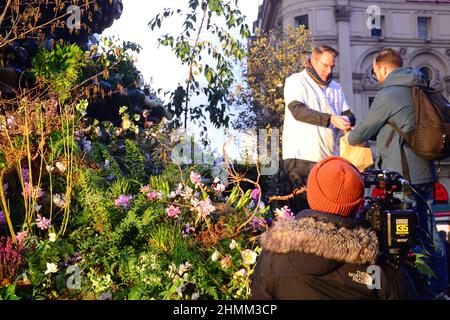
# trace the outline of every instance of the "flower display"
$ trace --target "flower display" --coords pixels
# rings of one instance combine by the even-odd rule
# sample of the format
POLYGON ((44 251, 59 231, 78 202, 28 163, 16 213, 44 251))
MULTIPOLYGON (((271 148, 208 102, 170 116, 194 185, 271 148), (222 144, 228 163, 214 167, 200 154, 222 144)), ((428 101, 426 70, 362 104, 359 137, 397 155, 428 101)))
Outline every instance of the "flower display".
POLYGON ((120 195, 114 202, 115 206, 122 209, 126 209, 130 207, 131 203, 131 200, 135 197, 131 195, 120 195))

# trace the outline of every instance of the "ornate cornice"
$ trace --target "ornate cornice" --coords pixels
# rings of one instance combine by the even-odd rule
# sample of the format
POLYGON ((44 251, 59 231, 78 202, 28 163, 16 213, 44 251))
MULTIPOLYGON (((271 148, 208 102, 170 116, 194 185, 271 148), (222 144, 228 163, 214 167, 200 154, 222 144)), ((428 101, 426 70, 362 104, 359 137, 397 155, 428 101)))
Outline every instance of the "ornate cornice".
POLYGON ((335 17, 337 22, 340 21, 350 21, 352 7, 348 5, 336 5, 335 8, 335 17))

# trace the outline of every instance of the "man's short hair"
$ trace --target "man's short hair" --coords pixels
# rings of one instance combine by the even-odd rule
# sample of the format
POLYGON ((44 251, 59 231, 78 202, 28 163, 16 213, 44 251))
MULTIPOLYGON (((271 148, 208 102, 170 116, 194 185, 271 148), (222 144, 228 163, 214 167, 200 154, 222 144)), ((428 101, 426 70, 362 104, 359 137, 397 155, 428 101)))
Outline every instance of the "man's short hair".
POLYGON ((330 46, 326 45, 320 45, 322 46, 317 46, 313 47, 311 55, 311 57, 318 57, 324 53, 324 52, 328 52, 332 54, 334 57, 335 59, 339 54, 339 52, 335 49, 330 46))
POLYGON ((391 48, 386 48, 377 52, 374 59, 376 63, 376 64, 381 63, 386 64, 393 67, 402 67, 403 65, 403 60, 399 52, 391 48))

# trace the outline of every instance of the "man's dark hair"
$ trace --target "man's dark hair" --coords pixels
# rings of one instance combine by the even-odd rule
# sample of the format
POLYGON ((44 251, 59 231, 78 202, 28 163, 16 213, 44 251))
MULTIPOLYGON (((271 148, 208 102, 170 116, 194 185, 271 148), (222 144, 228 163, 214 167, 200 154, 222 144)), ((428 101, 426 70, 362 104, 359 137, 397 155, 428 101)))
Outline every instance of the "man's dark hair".
POLYGON ((325 52, 329 52, 330 53, 336 58, 339 54, 339 52, 335 49, 330 46, 326 45, 322 45, 318 46, 315 46, 312 50, 312 56, 319 56, 325 52))
POLYGON ((377 52, 375 56, 375 61, 377 64, 380 63, 386 64, 395 67, 402 67, 403 65, 403 60, 399 52, 391 48, 386 48, 377 52))

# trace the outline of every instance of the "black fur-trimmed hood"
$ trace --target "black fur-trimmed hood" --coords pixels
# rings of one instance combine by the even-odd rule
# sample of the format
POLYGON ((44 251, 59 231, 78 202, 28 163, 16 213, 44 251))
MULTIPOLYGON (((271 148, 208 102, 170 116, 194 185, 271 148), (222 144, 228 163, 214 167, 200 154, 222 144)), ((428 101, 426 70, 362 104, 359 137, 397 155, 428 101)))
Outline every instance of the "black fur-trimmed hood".
POLYGON ((379 252, 378 248, 379 244, 375 231, 357 225, 353 226, 346 225, 349 218, 342 218, 343 224, 337 223, 336 216, 329 220, 322 217, 332 216, 328 214, 321 214, 308 209, 307 214, 300 215, 300 217, 292 220, 283 220, 276 222, 272 228, 261 236, 261 242, 262 248, 273 253, 282 254, 297 252, 307 254, 311 254, 329 260, 358 265, 376 263, 379 252))

